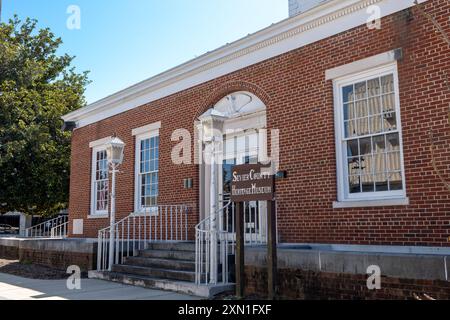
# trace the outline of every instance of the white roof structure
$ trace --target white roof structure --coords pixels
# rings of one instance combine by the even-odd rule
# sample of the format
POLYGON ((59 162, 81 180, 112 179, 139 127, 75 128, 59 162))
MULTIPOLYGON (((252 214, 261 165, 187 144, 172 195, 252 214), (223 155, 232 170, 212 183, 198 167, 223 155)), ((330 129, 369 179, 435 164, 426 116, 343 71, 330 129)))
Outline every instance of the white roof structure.
MULTIPOLYGON (((405 9, 414 6, 414 0, 328 0, 306 11, 277 23, 239 40, 219 48, 162 73, 143 81, 66 115, 62 117, 65 122, 75 122, 78 128, 86 126, 195 86, 274 57, 343 32, 367 23, 370 16, 367 9, 374 5, 379 6, 383 17, 405 9)), ((429 0, 419 0, 420 4, 429 0)))

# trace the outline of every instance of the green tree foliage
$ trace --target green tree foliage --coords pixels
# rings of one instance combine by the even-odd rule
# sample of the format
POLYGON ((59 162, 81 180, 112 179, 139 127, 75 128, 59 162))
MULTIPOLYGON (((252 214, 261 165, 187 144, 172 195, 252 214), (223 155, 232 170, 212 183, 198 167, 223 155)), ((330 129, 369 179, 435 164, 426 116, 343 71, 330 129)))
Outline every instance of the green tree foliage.
POLYGON ((58 55, 57 51, 62 42, 48 29, 37 30, 37 21, 30 19, 22 21, 16 17, 7 23, 0 24, 0 214, 15 210, 30 214, 52 215, 67 206, 69 189, 70 133, 62 131, 63 122, 60 117, 85 105, 84 90, 88 82, 87 73, 77 74, 71 64, 74 57, 66 55, 58 55))

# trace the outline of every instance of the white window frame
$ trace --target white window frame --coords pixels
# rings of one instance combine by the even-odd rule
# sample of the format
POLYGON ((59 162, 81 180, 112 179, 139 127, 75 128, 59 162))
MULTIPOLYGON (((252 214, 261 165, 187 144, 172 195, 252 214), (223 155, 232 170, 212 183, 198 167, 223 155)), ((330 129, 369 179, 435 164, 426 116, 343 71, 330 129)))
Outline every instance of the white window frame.
POLYGON ((396 62, 379 67, 346 76, 333 80, 334 92, 334 103, 335 125, 336 146, 338 202, 334 204, 334 208, 347 207, 393 205, 407 205, 409 202, 406 196, 406 187, 402 127, 399 92, 399 86, 397 62, 396 62), (402 175, 403 189, 394 191, 364 193, 350 194, 347 179, 348 175, 347 156, 347 151, 344 147, 345 141, 344 115, 342 101, 342 88, 351 84, 354 84, 362 81, 384 76, 392 73, 394 77, 395 101, 395 110, 397 117, 397 129, 399 136, 401 165, 402 175))
MULTIPOLYGON (((88 216, 93 218, 109 216, 109 192, 107 196, 108 200, 107 210, 100 210, 102 211, 97 210, 96 186, 96 182, 97 182, 96 178, 97 162, 97 153, 99 152, 106 151, 105 141, 109 140, 111 138, 106 138, 100 140, 96 142, 91 143, 92 154, 91 158, 91 197, 90 216, 88 216)), ((109 178, 109 167, 108 169, 108 180, 109 178)), ((108 185, 108 191, 110 186, 108 185)), ((109 184, 109 180, 108 183, 109 184)))
MULTIPOLYGON (((134 215, 137 215, 145 213, 147 214, 158 215, 158 206, 150 207, 142 207, 141 204, 140 171, 141 142, 148 139, 161 136, 159 130, 161 126, 161 121, 153 124, 132 130, 132 135, 135 136, 135 176, 134 209, 134 215)), ((158 168, 158 191, 159 189, 159 184, 160 180, 159 171, 159 165, 158 168)), ((160 153, 160 143, 158 147, 160 153)), ((158 193, 157 197, 158 199, 159 195, 158 193)))

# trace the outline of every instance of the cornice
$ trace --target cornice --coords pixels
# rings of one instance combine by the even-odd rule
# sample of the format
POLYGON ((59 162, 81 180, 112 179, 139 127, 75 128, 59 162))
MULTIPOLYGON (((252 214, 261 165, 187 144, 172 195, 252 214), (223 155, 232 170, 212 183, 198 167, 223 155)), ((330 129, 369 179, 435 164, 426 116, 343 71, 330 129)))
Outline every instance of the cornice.
MULTIPOLYGON (((356 12, 383 1, 384 0, 364 0, 362 2, 349 6, 334 13, 315 20, 311 22, 302 24, 290 30, 260 42, 257 44, 238 51, 225 57, 204 65, 196 70, 198 73, 212 68, 246 55, 252 52, 257 51, 280 42, 286 40, 306 31, 316 28, 327 23, 333 22, 337 19, 350 14, 356 12)), ((299 18, 299 16, 295 16, 294 18, 299 18)))
MULTIPOLYGON (((64 116, 65 121, 78 121, 126 103, 132 105, 133 100, 137 100, 144 95, 169 86, 190 78, 212 69, 222 67, 248 55, 269 48, 287 40, 297 37, 304 33, 334 22, 342 18, 361 11, 373 5, 394 1, 405 2, 404 7, 413 6, 413 0, 331 0, 310 10, 272 25, 246 37, 207 53, 201 56, 114 94, 64 116)), ((118 113, 126 111, 144 104, 140 101, 136 101, 136 105, 122 109, 118 113)), ((100 121, 102 117, 97 117, 95 121, 100 121)), ((190 87, 186 87, 177 91, 185 90, 190 87)), ((105 118, 112 116, 107 114, 105 118)), ((166 95, 175 93, 171 92, 166 95)))

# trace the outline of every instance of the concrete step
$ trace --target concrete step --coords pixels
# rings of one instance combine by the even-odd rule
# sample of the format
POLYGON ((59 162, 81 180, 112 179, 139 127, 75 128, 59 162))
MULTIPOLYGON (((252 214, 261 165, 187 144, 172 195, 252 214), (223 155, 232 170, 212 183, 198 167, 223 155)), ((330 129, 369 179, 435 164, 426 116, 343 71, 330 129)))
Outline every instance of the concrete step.
POLYGON ((195 272, 190 271, 186 271, 165 269, 152 268, 130 265, 113 265, 112 272, 136 275, 162 279, 178 280, 179 281, 195 282, 195 272))
POLYGON ((150 243, 148 247, 148 249, 153 250, 174 251, 190 251, 195 252, 195 242, 163 242, 159 243, 157 242, 155 243, 150 243))
POLYGON ((138 253, 138 257, 148 258, 161 259, 179 260, 186 261, 190 261, 195 262, 195 251, 178 251, 176 250, 172 251, 166 250, 168 251, 162 250, 143 250, 138 253))
POLYGON ((128 285, 132 285, 152 289, 156 289, 176 292, 204 298, 213 298, 214 296, 224 292, 235 290, 235 284, 219 285, 202 285, 198 286, 192 282, 176 281, 136 275, 123 273, 109 272, 89 271, 89 278, 111 281, 128 285))
POLYGON ((191 272, 195 271, 195 261, 189 261, 169 259, 146 258, 144 257, 130 257, 125 259, 124 264, 127 265, 137 266, 150 268, 165 269, 184 271, 191 271, 191 272))

